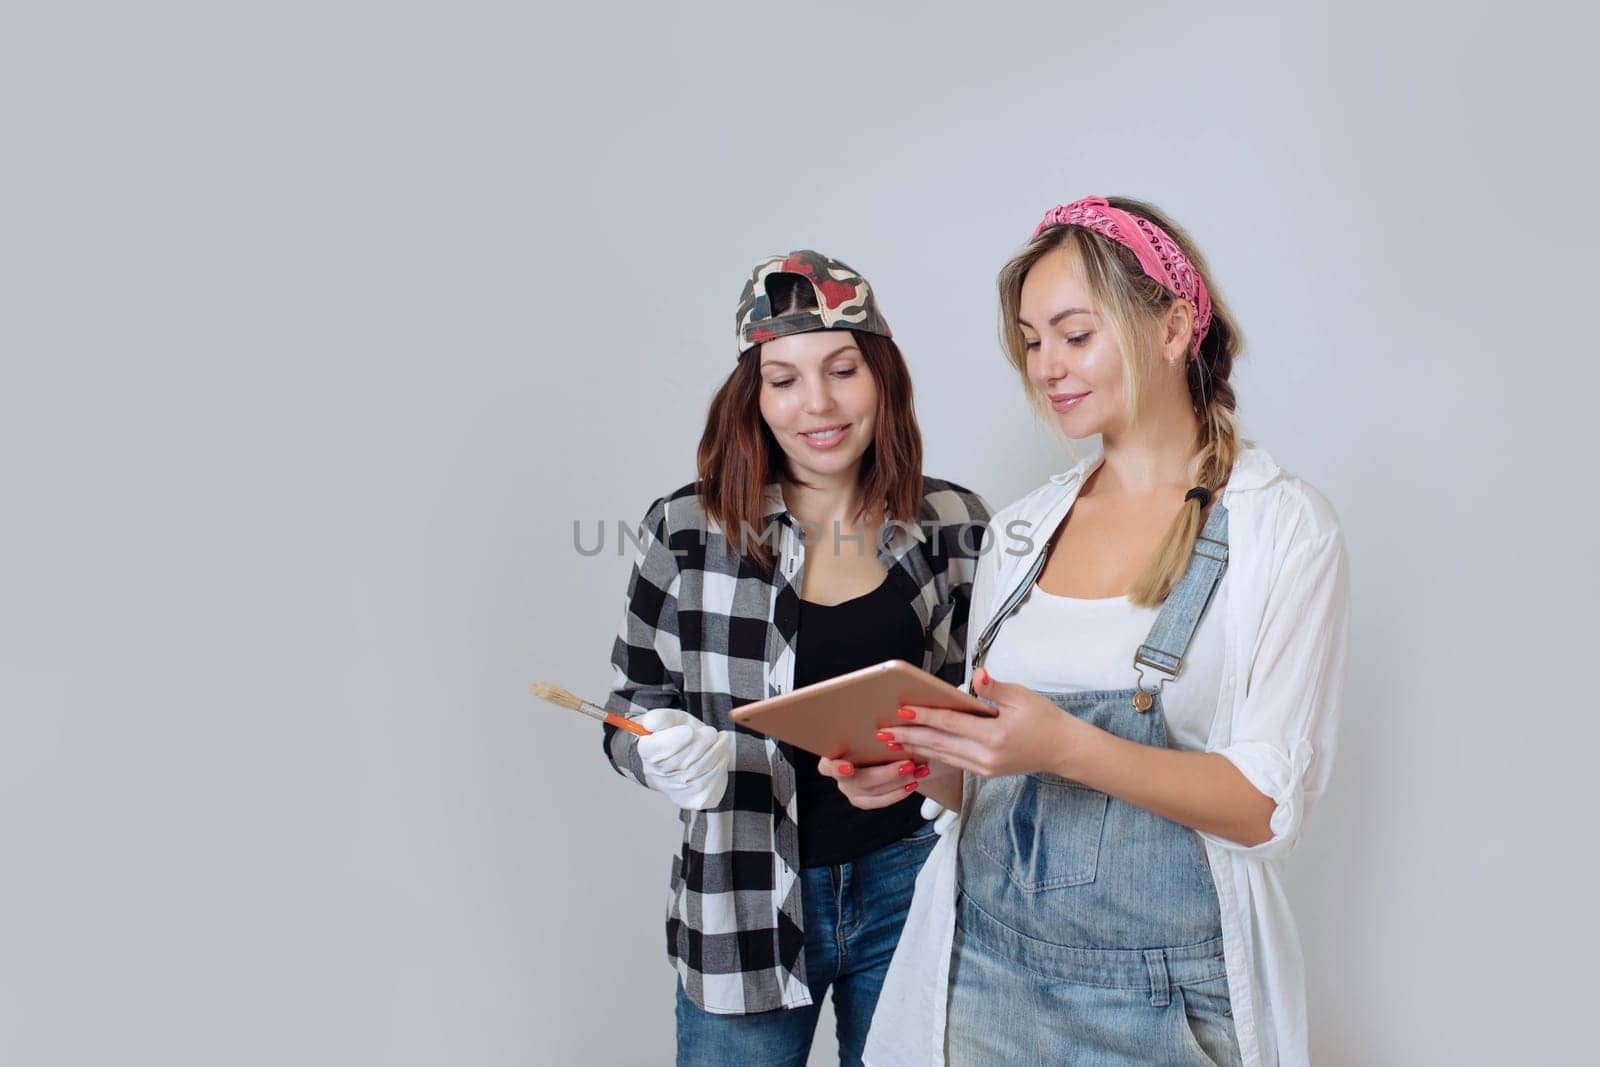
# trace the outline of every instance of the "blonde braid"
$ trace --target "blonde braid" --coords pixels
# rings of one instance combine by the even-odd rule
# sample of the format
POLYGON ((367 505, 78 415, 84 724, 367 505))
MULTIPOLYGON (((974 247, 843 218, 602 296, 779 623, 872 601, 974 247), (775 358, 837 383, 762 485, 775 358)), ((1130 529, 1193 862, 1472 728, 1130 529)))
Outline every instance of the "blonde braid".
MULTIPOLYGON (((1209 275, 1209 271, 1189 237, 1149 206, 1135 201, 1112 199, 1114 205, 1152 219, 1175 239, 1204 278, 1211 299, 1212 321, 1198 352, 1188 363, 1187 376, 1190 395, 1200 422, 1199 447, 1192 465, 1193 484, 1208 490, 1215 501, 1230 479, 1239 448, 1235 392, 1230 380, 1233 363, 1242 348, 1242 337, 1232 314, 1209 275)), ((1205 519, 1199 499, 1186 499, 1158 549, 1129 590, 1130 602, 1144 607, 1162 604, 1187 569, 1193 546, 1205 519)))

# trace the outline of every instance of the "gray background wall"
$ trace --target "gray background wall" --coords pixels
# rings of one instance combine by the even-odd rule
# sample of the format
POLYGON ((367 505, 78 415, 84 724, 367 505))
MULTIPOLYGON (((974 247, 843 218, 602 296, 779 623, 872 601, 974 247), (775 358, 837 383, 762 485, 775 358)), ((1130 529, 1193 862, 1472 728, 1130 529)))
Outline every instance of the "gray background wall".
POLYGON ((1594 498, 1588 419, 1596 404, 1591 23, 1541 2, 1507 7, 890 4, 553 6, 335 3, 43 5, 9 11, 0 35, 0 358, 0 1059, 9 1064, 644 1064, 669 1062, 671 985, 660 926, 676 823, 665 802, 613 776, 589 724, 533 702, 535 677, 601 696, 628 560, 573 551, 573 520, 635 521, 653 497, 688 480, 704 402, 734 360, 729 328, 739 283, 755 257, 806 244, 842 256, 872 278, 913 366, 930 470, 1006 503, 1069 461, 1030 417, 994 341, 994 273, 1051 203, 1094 191, 1152 198, 1193 230, 1245 325, 1250 353, 1238 372, 1246 430, 1337 502, 1353 556, 1353 664, 1335 784, 1288 869, 1307 950, 1319 1063, 1569 1063, 1585 1058, 1592 920, 1594 498))

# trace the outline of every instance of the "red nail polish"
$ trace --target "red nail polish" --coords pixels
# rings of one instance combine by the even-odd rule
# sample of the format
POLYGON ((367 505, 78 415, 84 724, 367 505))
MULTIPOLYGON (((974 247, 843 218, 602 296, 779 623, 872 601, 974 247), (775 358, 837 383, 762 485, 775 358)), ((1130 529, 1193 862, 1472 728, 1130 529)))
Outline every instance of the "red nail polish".
POLYGON ((990 680, 989 674, 985 668, 979 667, 975 673, 975 678, 978 684, 985 686, 989 684, 990 680))
POLYGON ((931 768, 924 764, 915 771, 915 777, 919 779, 925 777, 931 773, 931 768))
POLYGON ((875 738, 881 741, 889 741, 893 740, 893 734, 887 730, 878 730, 875 734, 875 738))
POLYGON ((854 769, 852 765, 848 763, 842 763, 838 765, 839 774, 847 776, 854 774, 854 769))
POLYGON ((916 781, 912 781, 905 784, 904 791, 908 793, 913 791, 917 788, 918 784, 916 781))
POLYGON ((898 773, 902 775, 912 773, 915 769, 915 763, 911 761, 907 761, 898 767, 898 773))
POLYGON ((886 746, 889 750, 898 751, 903 750, 904 745, 896 742, 887 742, 886 746))
POLYGON ((915 718, 915 711, 910 708, 902 707, 897 710, 897 715, 903 719, 910 720, 915 718))

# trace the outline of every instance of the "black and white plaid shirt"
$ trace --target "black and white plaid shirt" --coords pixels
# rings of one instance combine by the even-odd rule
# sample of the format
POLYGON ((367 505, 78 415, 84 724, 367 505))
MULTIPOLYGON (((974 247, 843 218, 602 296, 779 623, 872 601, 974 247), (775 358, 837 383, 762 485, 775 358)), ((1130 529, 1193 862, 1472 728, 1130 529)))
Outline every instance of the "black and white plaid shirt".
MULTIPOLYGON (((770 576, 742 557, 720 528, 709 523, 692 484, 652 504, 641 525, 641 549, 629 582, 625 618, 611 658, 616 673, 607 709, 633 717, 656 707, 676 707, 736 737, 727 792, 715 810, 680 812, 685 835, 672 867, 667 947, 690 1001, 711 1013, 742 1014, 807 1005, 796 788, 792 748, 738 726, 730 718, 731 709, 791 690, 793 684, 804 546, 799 521, 789 514, 776 483, 767 487, 763 522, 776 562, 770 576)), ((981 497, 950 483, 927 478, 917 524, 886 523, 879 552, 890 582, 914 610, 926 633, 922 668, 959 686, 964 674, 965 631, 973 576, 990 513, 981 497)), ((644 784, 635 735, 607 726, 606 753, 618 772, 644 784)))

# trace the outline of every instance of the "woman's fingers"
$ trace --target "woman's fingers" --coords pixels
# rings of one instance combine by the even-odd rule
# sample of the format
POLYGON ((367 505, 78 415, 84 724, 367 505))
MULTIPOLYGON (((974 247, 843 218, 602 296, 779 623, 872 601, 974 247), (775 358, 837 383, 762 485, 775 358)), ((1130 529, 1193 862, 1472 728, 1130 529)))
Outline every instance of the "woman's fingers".
POLYGON ((920 777, 928 773, 924 764, 913 761, 902 760, 897 762, 871 767, 855 767, 852 774, 845 776, 833 775, 841 791, 854 806, 865 809, 881 808, 897 802, 913 790, 920 777))
MULTIPOLYGON (((914 705, 909 705, 898 709, 898 718, 908 725, 922 726, 964 737, 978 737, 983 735, 992 723, 989 717, 975 713, 914 705)), ((888 733, 896 733, 901 724, 885 728, 888 733)), ((894 736, 893 741, 904 743, 904 738, 894 736)))
POLYGON ((927 762, 913 759, 903 759, 896 762, 864 768, 856 768, 847 761, 824 758, 819 759, 818 769, 821 774, 839 781, 842 787, 852 786, 858 789, 874 789, 892 783, 896 777, 919 777, 927 762))
POLYGON ((823 776, 837 779, 853 775, 855 770, 852 764, 847 761, 830 759, 826 757, 819 758, 818 770, 823 776))
POLYGON ((864 793, 885 793, 902 788, 906 781, 915 777, 915 771, 919 764, 911 760, 902 760, 897 762, 866 768, 858 768, 849 785, 851 789, 864 793))
POLYGON ((986 775, 988 748, 976 739, 925 726, 906 725, 892 728, 890 732, 894 741, 905 746, 901 754, 912 755, 921 762, 935 760, 986 775))
POLYGON ((976 694, 982 698, 1001 704, 1013 703, 1025 694, 1033 693, 1027 687, 997 680, 984 668, 980 667, 973 674, 973 688, 976 694))

